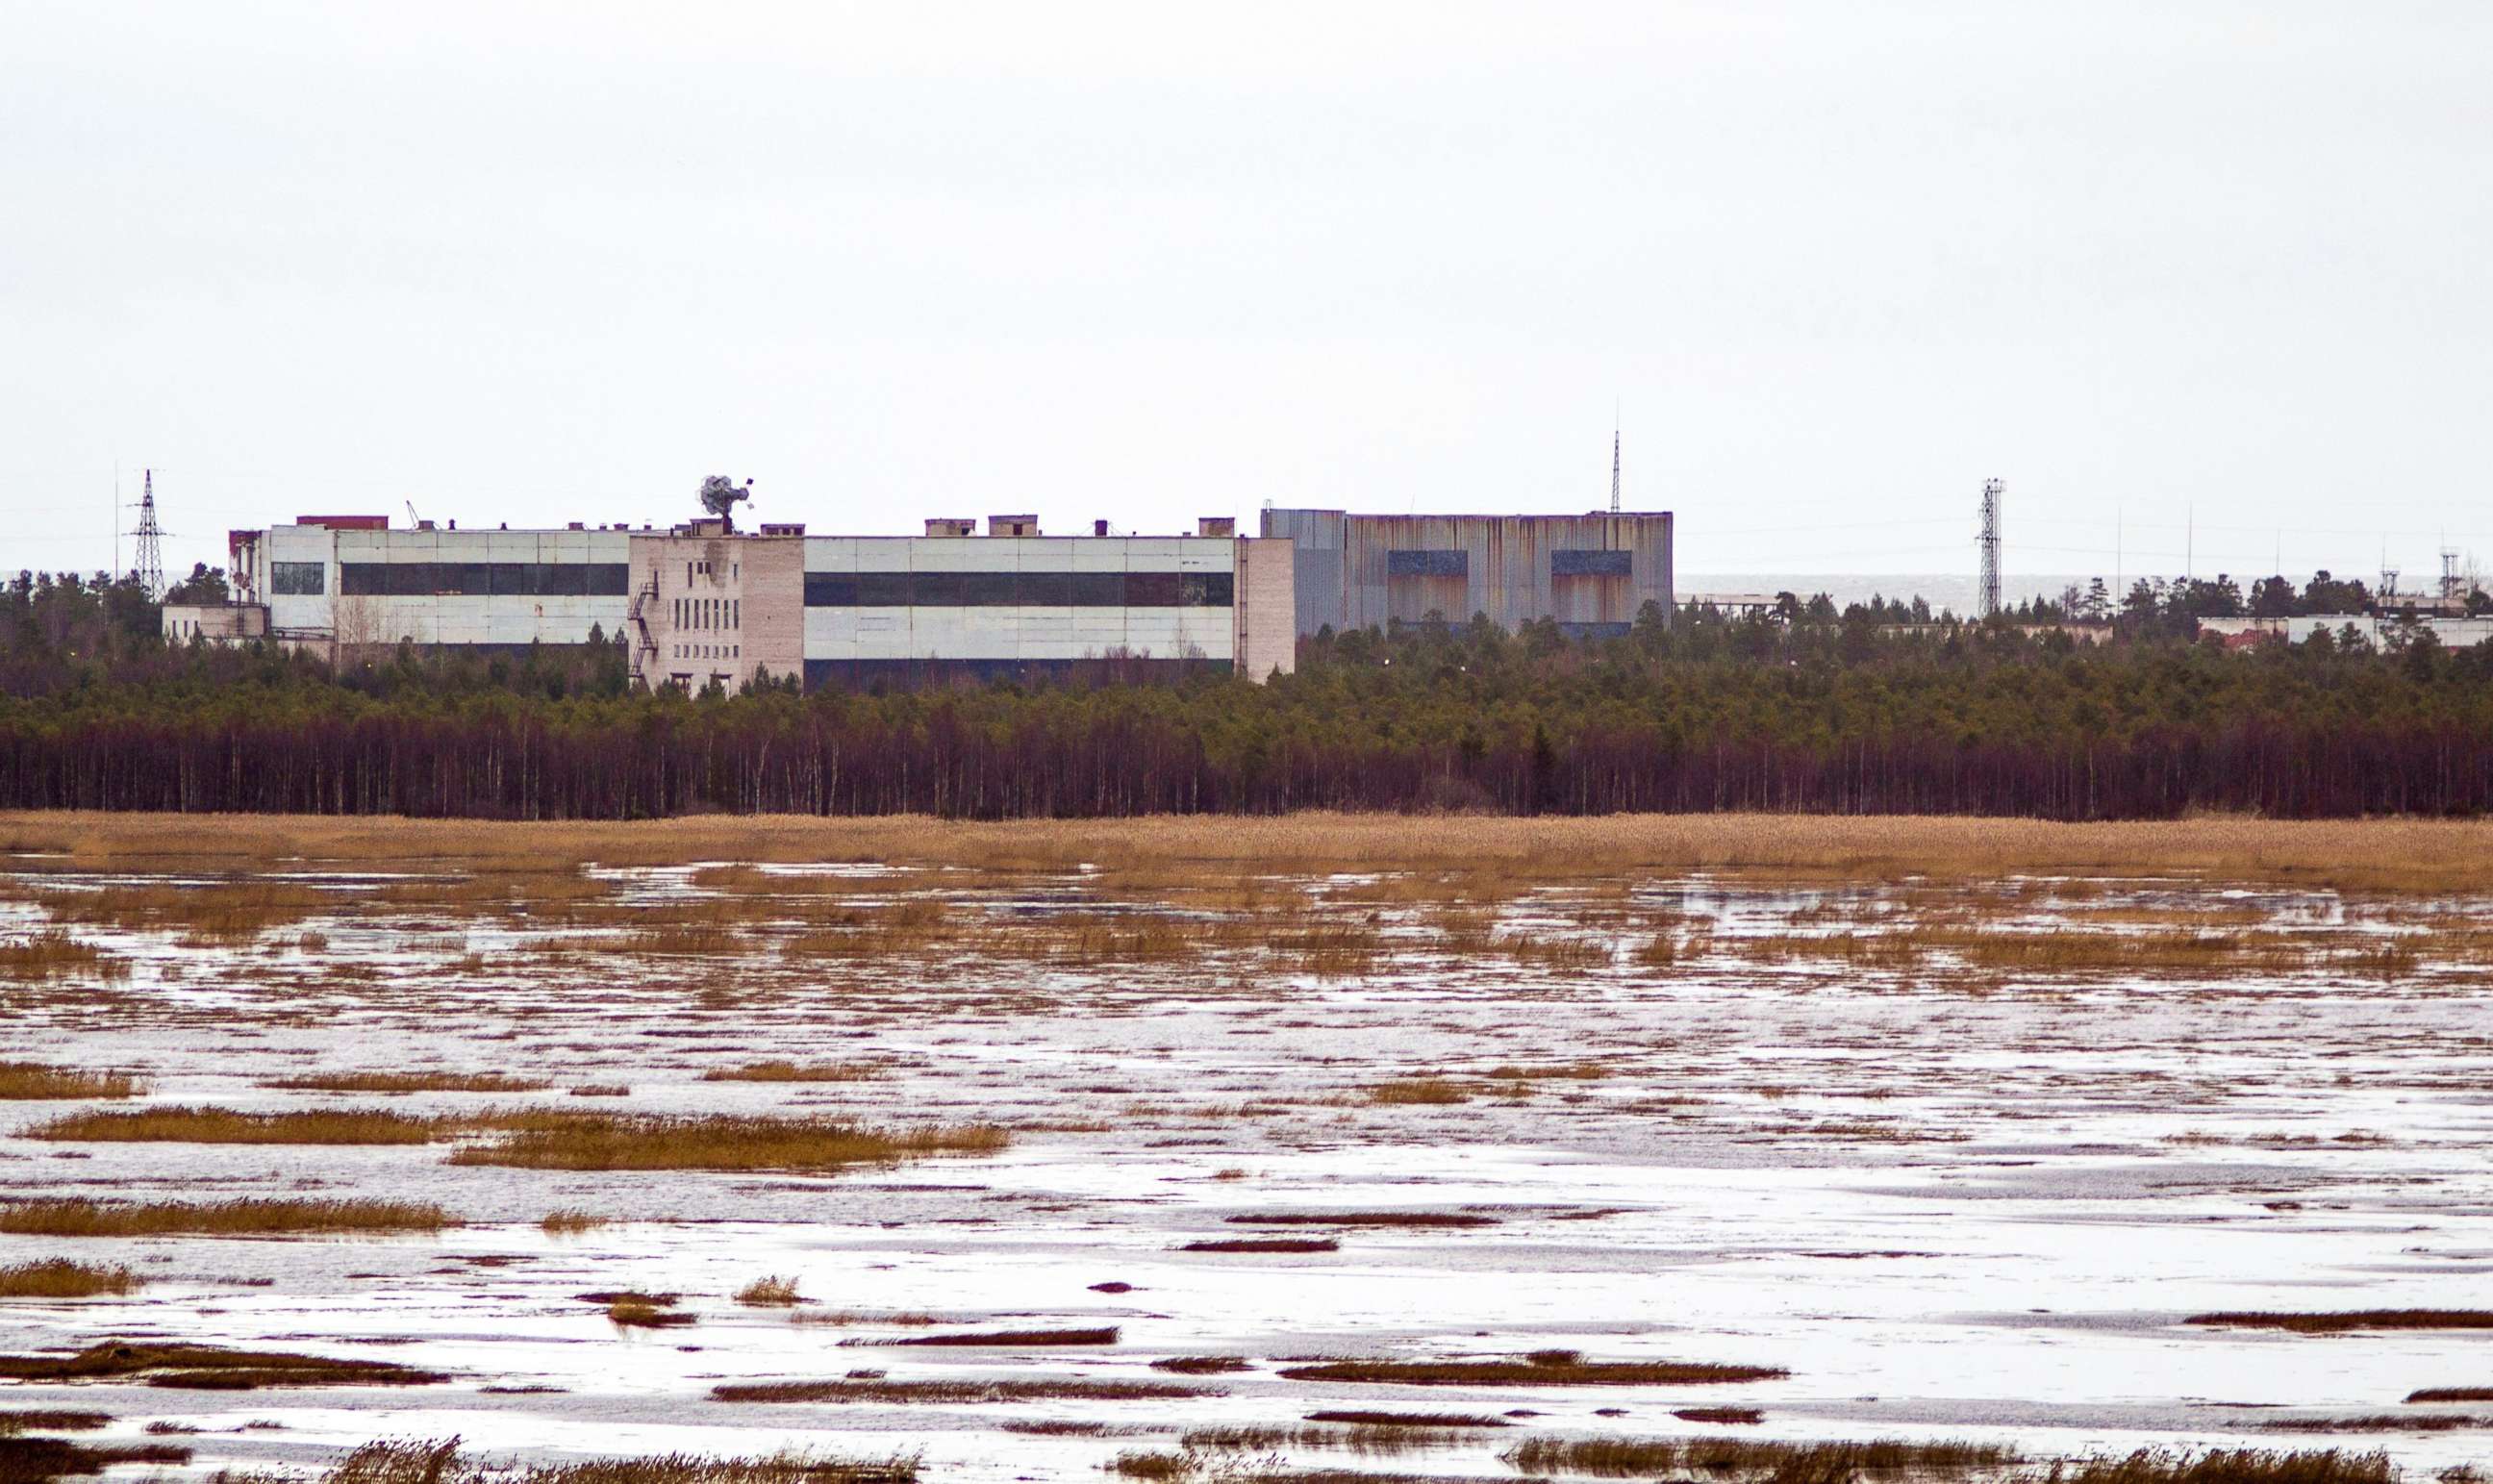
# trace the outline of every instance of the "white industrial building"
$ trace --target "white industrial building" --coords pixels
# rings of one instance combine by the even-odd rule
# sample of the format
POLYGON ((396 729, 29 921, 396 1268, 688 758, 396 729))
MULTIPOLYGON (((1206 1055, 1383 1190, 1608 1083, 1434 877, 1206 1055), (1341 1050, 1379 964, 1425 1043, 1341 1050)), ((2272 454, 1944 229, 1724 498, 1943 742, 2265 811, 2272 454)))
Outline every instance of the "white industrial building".
POLYGON ((1231 522, 1207 518, 1192 535, 1041 535, 1034 516, 993 516, 983 536, 971 520, 929 520, 924 537, 807 536, 801 525, 766 525, 745 534, 716 517, 664 530, 575 526, 559 530, 394 529, 378 516, 304 516, 294 523, 231 533, 230 604, 166 606, 166 636, 220 641, 262 636, 339 660, 402 645, 519 651, 532 645, 623 644, 636 681, 646 685, 735 686, 761 677, 800 677, 807 687, 1074 675, 1095 667, 1123 679, 1211 671, 1260 679, 1294 668, 1292 570, 1287 543, 1237 538, 1231 522))

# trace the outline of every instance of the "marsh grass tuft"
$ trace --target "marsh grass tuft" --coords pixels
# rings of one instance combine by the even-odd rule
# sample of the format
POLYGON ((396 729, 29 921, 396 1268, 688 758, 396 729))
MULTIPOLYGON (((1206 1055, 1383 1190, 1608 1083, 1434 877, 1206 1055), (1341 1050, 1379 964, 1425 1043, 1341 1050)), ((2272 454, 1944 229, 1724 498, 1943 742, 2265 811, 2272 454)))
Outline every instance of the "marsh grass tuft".
POLYGON ((711 1069, 703 1073, 702 1079, 708 1082, 824 1083, 874 1080, 888 1076, 888 1069, 880 1064, 868 1062, 832 1062, 799 1063, 784 1060, 765 1060, 734 1068, 711 1069))
POLYGON ((1547 1386, 1666 1385, 1740 1382, 1783 1378, 1790 1374, 1783 1368, 1685 1362, 1588 1362, 1571 1351, 1555 1350, 1515 1359, 1483 1361, 1416 1361, 1348 1360, 1287 1368, 1278 1373, 1287 1379, 1417 1385, 1547 1386))
POLYGON ((749 1283, 735 1295, 737 1303, 752 1307, 781 1307, 792 1306, 799 1302, 797 1280, 793 1277, 767 1276, 749 1283))
POLYGON ((576 1207, 565 1207, 551 1211, 538 1223, 547 1233, 560 1235, 575 1235, 609 1225, 609 1218, 576 1207))
POLYGON ((421 1384, 447 1379, 443 1375, 381 1361, 339 1359, 289 1352, 243 1350, 197 1345, 105 1341, 69 1355, 0 1356, 0 1378, 49 1382, 140 1378, 146 1385, 183 1389, 242 1390, 273 1385, 421 1384))
POLYGON ((1367 1090, 1369 1103, 1388 1105, 1434 1105, 1462 1104, 1469 1101, 1469 1093, 1458 1084, 1442 1078, 1407 1078, 1378 1084, 1367 1090))
POLYGON ((1753 1475, 1781 1484, 1842 1484, 1846 1480, 1924 1478, 1998 1470, 2019 1461, 2013 1451, 1998 1446, 1957 1441, 1919 1442, 1902 1441, 1794 1443, 1718 1439, 1660 1439, 1533 1438, 1510 1448, 1499 1457, 1517 1470, 1533 1473, 1568 1473, 1605 1477, 1631 1477, 1674 1474, 1753 1475))
POLYGON ((756 1403, 994 1404, 1050 1400, 1170 1400, 1218 1394, 1199 1388, 1159 1382, 1084 1379, 991 1380, 850 1378, 835 1380, 727 1383, 713 1386, 709 1395, 717 1401, 756 1403))
POLYGON ((1254 1226, 1304 1226, 1364 1227, 1468 1228, 1498 1225, 1497 1218, 1472 1213, 1373 1211, 1330 1213, 1295 1212, 1231 1216, 1225 1219, 1229 1224, 1254 1226))
POLYGON ((505 1133, 498 1141, 463 1148, 450 1158, 453 1165, 576 1170, 715 1169, 832 1169, 860 1165, 890 1165, 913 1159, 945 1155, 992 1153, 1006 1147, 1009 1135, 993 1125, 935 1125, 887 1129, 842 1121, 751 1116, 633 1116, 545 1111, 510 1115, 495 1121, 505 1133))
POLYGON ((105 1267, 84 1264, 65 1259, 52 1259, 0 1268, 0 1298, 30 1298, 75 1299, 127 1295, 144 1283, 124 1266, 105 1267))
POLYGON ((1117 1327, 1065 1328, 946 1333, 890 1339, 854 1340, 846 1344, 896 1347, 1034 1348, 1042 1347, 1099 1347, 1116 1345, 1120 1332, 1117 1327))
POLYGON ((386 1094, 406 1094, 426 1092, 512 1093, 542 1091, 553 1085, 550 1081, 493 1073, 409 1073, 355 1072, 321 1074, 264 1081, 261 1086, 281 1090, 386 1094))
POLYGON ((0 978, 23 981, 47 981, 87 973, 105 980, 127 979, 131 971, 127 960, 56 929, 0 940, 0 978))
POLYGON ((155 1443, 92 1446, 56 1439, 15 1437, 0 1429, 0 1484, 45 1484, 66 1476, 100 1475, 106 1468, 131 1464, 165 1466, 186 1464, 193 1458, 193 1450, 178 1445, 155 1443))
MULTIPOLYGON (((316 1480, 316 1484, 914 1484, 921 1468, 916 1454, 895 1454, 885 1458, 842 1457, 790 1452, 761 1457, 720 1458, 682 1454, 601 1459, 564 1464, 489 1465, 459 1453, 460 1439, 374 1441, 354 1450, 316 1480)), ((259 1484, 264 1475, 244 1476, 237 1484, 259 1484)))
POLYGON ((2192 1325, 2278 1329, 2299 1334, 2338 1334, 2368 1330, 2493 1329, 2493 1310, 2372 1310, 2330 1313, 2253 1312, 2219 1312, 2191 1316, 2184 1322, 2192 1325))
POLYGON ((71 1198, 23 1201, 0 1206, 0 1233, 71 1237, 108 1237, 172 1235, 289 1235, 315 1232, 432 1230, 462 1224, 435 1204, 375 1200, 250 1198, 209 1203, 121 1203, 71 1198))
POLYGON ((1195 1240, 1181 1245, 1179 1251, 1219 1254, 1305 1254, 1327 1253, 1338 1250, 1338 1240, 1331 1238, 1235 1238, 1195 1240))
POLYGON ((376 1109, 321 1109, 277 1112, 247 1112, 225 1108, 171 1105, 129 1110, 94 1111, 66 1115, 25 1131, 26 1137, 57 1141, 172 1142, 214 1144, 296 1144, 371 1145, 418 1144, 433 1141, 443 1129, 439 1120, 376 1109))
POLYGON ((672 1311, 673 1299, 634 1293, 615 1295, 606 1305, 606 1316, 613 1324, 625 1328, 656 1328, 687 1326, 696 1322, 696 1316, 672 1311))
POLYGON ((1503 1428, 1511 1425, 1507 1419, 1473 1413, 1413 1413, 1363 1410, 1318 1410, 1305 1415, 1307 1422, 1347 1424, 1366 1427, 1406 1427, 1432 1430, 1503 1428))
POLYGON ((114 1419, 108 1412, 78 1409, 31 1409, 27 1410, 0 1410, 0 1439, 36 1431, 56 1432, 97 1431, 110 1425, 114 1419))
POLYGON ((2140 1449, 2124 1456, 2089 1458, 2053 1468, 2050 1477, 2061 1484, 2395 1484, 2399 1472, 2385 1452, 2355 1454, 2333 1449, 2289 1452, 2223 1448, 2199 1454, 2177 1450, 2140 1449))
POLYGON ((101 1098, 127 1098, 145 1089, 135 1077, 118 1072, 90 1072, 28 1062, 0 1062, 0 1100, 64 1100, 101 1098))

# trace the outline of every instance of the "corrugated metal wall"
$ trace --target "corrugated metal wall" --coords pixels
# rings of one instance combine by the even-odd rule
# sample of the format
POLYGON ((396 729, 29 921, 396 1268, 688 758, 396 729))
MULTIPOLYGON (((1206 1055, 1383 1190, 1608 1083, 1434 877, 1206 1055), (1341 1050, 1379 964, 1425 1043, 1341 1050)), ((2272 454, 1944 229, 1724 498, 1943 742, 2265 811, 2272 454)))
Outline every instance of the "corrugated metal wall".
POLYGON ((1672 606, 1672 517, 1667 511, 1574 516, 1359 515, 1311 508, 1263 511, 1263 534, 1295 543, 1296 610, 1302 635, 1330 623, 1336 630, 1421 621, 1432 612, 1458 623, 1479 613, 1508 628, 1547 616, 1579 632, 1624 628, 1647 601, 1672 606), (1619 572, 1616 560, 1556 560, 1559 552, 1623 553, 1628 570, 1619 572))

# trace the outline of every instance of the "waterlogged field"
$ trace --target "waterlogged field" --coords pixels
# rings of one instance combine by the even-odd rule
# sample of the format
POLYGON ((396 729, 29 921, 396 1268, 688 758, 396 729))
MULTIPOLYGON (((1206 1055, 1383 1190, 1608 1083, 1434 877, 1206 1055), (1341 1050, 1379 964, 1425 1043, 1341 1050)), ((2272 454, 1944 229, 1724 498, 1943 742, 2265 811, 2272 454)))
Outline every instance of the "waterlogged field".
POLYGON ((528 1466, 532 1484, 793 1484, 797 1479, 1938 1478, 2113 1481, 2464 1479, 2493 1452, 2493 835, 2474 827, 2196 824, 2088 831, 1955 821, 1240 821, 996 828, 716 821, 597 829, 47 819, 0 826, 0 1478, 229 1469, 315 1476, 376 1439, 342 1479, 457 1484, 488 1464, 528 1466))

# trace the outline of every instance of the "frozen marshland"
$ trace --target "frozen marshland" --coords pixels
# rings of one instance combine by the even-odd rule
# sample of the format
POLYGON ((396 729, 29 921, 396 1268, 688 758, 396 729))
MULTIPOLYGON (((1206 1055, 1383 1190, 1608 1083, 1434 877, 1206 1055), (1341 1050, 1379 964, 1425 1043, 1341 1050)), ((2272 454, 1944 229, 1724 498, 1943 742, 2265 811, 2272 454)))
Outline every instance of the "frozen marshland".
POLYGON ((2493 895, 2148 867, 1960 873, 1445 864, 1408 870, 1054 861, 886 864, 776 862, 116 859, 26 848, 0 882, 0 1413, 98 1412, 62 1435, 84 1446, 187 1449, 121 1471, 316 1471, 370 1439, 451 1439, 496 1460, 680 1454, 907 1461, 941 1479, 1294 1477, 1761 1477, 1769 1458, 1568 1447, 1581 1442, 1957 1442, 1905 1470, 1976 1476, 2147 1448, 2376 1449, 2417 1480, 2493 1456, 2493 895), (87 1297, 41 1291, 57 1262, 106 1275, 87 1297), (285 1216, 385 1202, 356 1230, 285 1216), (308 1372, 265 1353, 384 1365, 308 1372))

